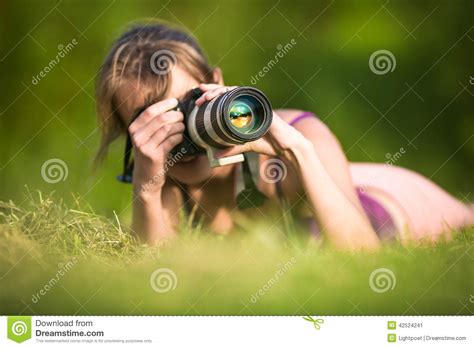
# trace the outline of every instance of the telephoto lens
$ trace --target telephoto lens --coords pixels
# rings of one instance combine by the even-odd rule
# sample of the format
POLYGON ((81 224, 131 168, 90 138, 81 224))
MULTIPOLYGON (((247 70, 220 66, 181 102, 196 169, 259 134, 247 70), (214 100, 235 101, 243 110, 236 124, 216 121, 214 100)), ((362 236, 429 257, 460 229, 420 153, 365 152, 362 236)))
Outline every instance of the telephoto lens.
POLYGON ((237 87, 205 103, 198 107, 193 108, 187 120, 188 131, 191 138, 197 145, 203 148, 211 147, 220 148, 241 144, 259 139, 268 131, 272 121, 272 109, 267 97, 258 89, 251 87, 237 87))
POLYGON ((173 149, 170 154, 174 155, 183 152, 189 155, 193 155, 201 153, 207 153, 211 166, 219 166, 243 161, 243 154, 216 159, 214 155, 215 149, 224 148, 256 140, 264 136, 271 125, 273 114, 270 103, 264 93, 254 87, 237 87, 199 106, 195 105, 195 101, 203 94, 199 88, 192 89, 185 98, 181 101, 176 109, 184 113, 185 124, 184 141, 173 149))
MULTIPOLYGON (((191 89, 187 96, 180 101, 175 109, 183 113, 185 126, 183 142, 179 144, 170 151, 170 155, 177 161, 181 159, 183 154, 190 155, 206 153, 211 166, 215 167, 244 161, 244 155, 240 154, 224 157, 216 158, 215 150, 254 141, 264 136, 268 131, 272 121, 273 113, 269 100, 264 93, 254 87, 237 87, 199 106, 195 105, 195 101, 204 93, 198 88, 191 89)), ((130 134, 128 134, 125 146, 123 174, 119 175, 118 179, 123 182, 132 182, 133 161, 131 161, 132 145, 130 134)), ((147 104, 136 112, 136 118, 151 104, 147 104)))

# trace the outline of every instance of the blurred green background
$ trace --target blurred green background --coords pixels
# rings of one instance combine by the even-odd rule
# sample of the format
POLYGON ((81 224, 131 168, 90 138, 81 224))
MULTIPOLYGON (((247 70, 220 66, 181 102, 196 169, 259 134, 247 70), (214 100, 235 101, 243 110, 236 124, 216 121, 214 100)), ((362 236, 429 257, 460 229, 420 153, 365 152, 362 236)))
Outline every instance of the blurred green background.
POLYGON ((395 164, 413 169, 427 176, 460 198, 472 200, 474 152, 473 94, 474 74, 472 70, 474 33, 471 1, 250 1, 4 1, 0 2, 0 181, 0 200, 12 199, 19 203, 26 197, 25 184, 30 190, 55 191, 67 201, 78 195, 100 213, 111 215, 113 210, 126 219, 129 214, 130 186, 116 182, 115 177, 121 170, 123 139, 115 144, 105 165, 96 173, 92 173, 92 161, 98 142, 95 114, 94 87, 95 75, 114 39, 133 21, 160 18, 187 29, 200 41, 212 64, 222 67, 227 84, 250 85, 252 77, 265 67, 281 46, 293 40, 297 43, 256 85, 268 94, 274 107, 289 107, 313 111, 330 126, 341 142, 351 161, 383 161, 404 147, 405 153, 395 164), (396 58, 395 70, 384 75, 374 74, 369 68, 369 56, 380 49, 390 50, 396 58), (40 174, 44 162, 57 157, 67 164, 68 178, 55 184, 45 182, 40 174), (35 85, 31 81, 73 38, 78 43, 35 85))

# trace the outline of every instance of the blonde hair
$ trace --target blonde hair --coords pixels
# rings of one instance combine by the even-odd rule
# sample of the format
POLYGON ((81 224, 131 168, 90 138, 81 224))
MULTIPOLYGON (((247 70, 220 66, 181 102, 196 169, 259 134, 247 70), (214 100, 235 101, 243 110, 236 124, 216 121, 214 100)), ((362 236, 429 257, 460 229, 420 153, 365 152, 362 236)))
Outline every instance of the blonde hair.
POLYGON ((170 74, 172 69, 159 70, 166 67, 159 64, 176 64, 189 73, 194 79, 207 83, 212 82, 213 69, 209 65, 205 56, 194 38, 183 31, 164 24, 152 24, 133 27, 116 40, 100 69, 96 85, 97 117, 101 135, 99 148, 96 155, 95 162, 100 162, 106 156, 109 145, 122 134, 126 134, 127 128, 119 114, 119 107, 124 101, 119 100, 118 92, 126 82, 134 81, 142 88, 146 96, 146 100, 155 101, 164 98, 170 87, 170 74), (161 53, 165 61, 157 62, 161 53))

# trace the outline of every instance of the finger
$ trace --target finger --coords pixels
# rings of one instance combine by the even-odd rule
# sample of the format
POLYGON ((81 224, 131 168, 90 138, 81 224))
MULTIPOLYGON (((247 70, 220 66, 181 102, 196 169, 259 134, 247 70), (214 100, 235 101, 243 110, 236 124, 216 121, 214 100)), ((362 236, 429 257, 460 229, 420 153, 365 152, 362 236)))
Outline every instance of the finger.
POLYGON ((165 141, 168 136, 175 134, 184 132, 184 123, 180 122, 172 123, 164 126, 159 129, 154 133, 150 135, 147 139, 142 139, 138 142, 134 142, 135 147, 141 150, 149 148, 153 149, 160 145, 164 141, 165 141))
POLYGON ((196 105, 200 105, 207 101, 211 100, 216 97, 236 88, 236 86, 231 86, 233 87, 222 87, 211 90, 205 93, 199 98, 196 101, 196 105))
POLYGON ((165 153, 169 153, 170 151, 184 140, 184 137, 182 133, 178 133, 180 134, 176 134, 169 137, 162 143, 163 149, 163 150, 165 153))
POLYGON ((218 90, 222 90, 223 87, 219 87, 208 91, 204 93, 196 100, 195 104, 199 106, 205 102, 206 100, 210 100, 209 95, 214 92, 218 90))
POLYGON ((147 140, 137 144, 136 146, 141 147, 145 147, 156 148, 161 144, 169 137, 176 134, 183 133, 185 126, 183 122, 177 122, 175 123, 167 124, 155 131, 147 140))
POLYGON ((166 125, 178 122, 182 122, 184 117, 182 113, 177 111, 169 111, 159 116, 154 118, 142 127, 133 133, 131 138, 134 144, 140 144, 147 141, 157 130, 166 125))
POLYGON ((199 86, 200 89, 204 92, 218 88, 223 87, 223 85, 217 84, 207 84, 201 83, 199 86))
POLYGON ((153 140, 151 140, 147 143, 135 148, 135 151, 138 151, 141 155, 150 160, 155 161, 159 161, 164 160, 170 151, 177 145, 183 141, 184 137, 183 133, 181 132, 164 137, 160 130, 156 136, 154 134, 153 140))
POLYGON ((151 120, 155 117, 164 113, 176 107, 178 103, 177 98, 170 98, 161 101, 150 106, 146 109, 132 122, 128 128, 130 134, 132 134, 142 127, 151 120))

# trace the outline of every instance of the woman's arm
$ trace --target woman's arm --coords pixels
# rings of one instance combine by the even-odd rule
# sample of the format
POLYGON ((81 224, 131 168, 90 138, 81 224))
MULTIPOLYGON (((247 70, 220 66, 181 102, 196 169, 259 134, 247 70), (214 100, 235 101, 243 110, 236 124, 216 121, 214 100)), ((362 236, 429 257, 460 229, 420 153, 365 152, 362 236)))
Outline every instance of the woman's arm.
POLYGON ((290 140, 291 144, 286 144, 285 158, 297 169, 307 198, 313 208, 313 213, 322 231, 335 246, 346 249, 373 248, 378 246, 379 240, 368 219, 361 205, 350 176, 348 163, 336 138, 322 122, 315 118, 308 118, 300 121, 296 126, 294 131, 298 133, 293 135, 290 140))
POLYGON ((133 204, 132 227, 133 231, 138 235, 140 239, 150 245, 154 245, 163 243, 175 236, 179 218, 176 213, 179 209, 179 199, 176 194, 175 189, 167 185, 160 189, 151 193, 140 190, 134 190, 133 195, 133 204))
MULTIPOLYGON (((218 156, 227 156, 248 151, 252 151, 271 156, 280 156, 290 165, 296 169, 297 177, 288 177, 285 181, 295 181, 285 184, 291 187, 300 187, 311 204, 314 216, 323 232, 331 243, 340 248, 347 249, 374 248, 379 245, 379 240, 359 202, 356 191, 351 179, 347 160, 336 138, 323 123, 315 118, 302 119, 294 128, 274 113, 273 121, 268 133, 261 139, 220 152, 218 156)), ((205 92, 197 103, 201 103, 225 92, 227 89, 219 85, 209 85, 201 84, 200 86, 205 92)))
POLYGON ((134 148, 133 195, 133 207, 132 228, 141 240, 151 245, 162 243, 175 235, 177 218, 172 212, 177 210, 172 209, 173 201, 178 209, 176 195, 171 185, 166 184, 166 158, 171 149, 182 141, 184 126, 182 112, 169 111, 177 105, 177 99, 171 98, 152 105, 136 118, 128 128, 134 148))
MULTIPOLYGON (((308 200, 314 208, 315 206, 314 200, 312 200, 309 193, 314 189, 314 180, 312 175, 308 184, 301 174, 306 171, 313 174, 311 167, 317 165, 322 166, 324 171, 330 178, 325 180, 329 180, 337 187, 336 196, 338 191, 346 197, 342 200, 349 202, 360 214, 361 218, 366 221, 363 224, 365 233, 361 233, 354 229, 353 233, 357 241, 351 241, 349 247, 356 248, 360 246, 371 247, 375 239, 375 246, 378 242, 378 238, 372 228, 368 220, 365 212, 362 208, 349 170, 349 163, 347 160, 338 140, 327 126, 316 117, 307 117, 300 120, 291 128, 295 128, 298 132, 295 138, 301 138, 301 134, 312 144, 308 151, 302 150, 306 152, 304 156, 304 166, 298 165, 295 154, 291 155, 290 164, 297 170, 289 171, 288 180, 283 181, 282 185, 285 195, 292 196, 298 188, 305 193, 308 200), (316 155, 316 159, 311 158, 316 155)), ((289 123, 302 113, 301 110, 276 110, 278 116, 286 122, 284 123, 289 123)), ((336 244, 342 244, 329 236, 330 230, 326 230, 326 236, 336 244)), ((321 227, 325 225, 317 215, 318 212, 313 210, 313 215, 314 213, 321 227)), ((324 185, 318 192, 325 192, 329 188, 324 185)), ((345 214, 338 214, 339 219, 345 219, 345 214)), ((352 234, 345 234, 341 236, 350 239, 352 234)), ((330 198, 332 202, 337 202, 337 197, 330 198)), ((301 153, 297 144, 295 147, 296 152, 301 153)), ((339 238, 338 233, 334 238, 339 238)), ((327 198, 321 197, 324 201, 327 198)))

